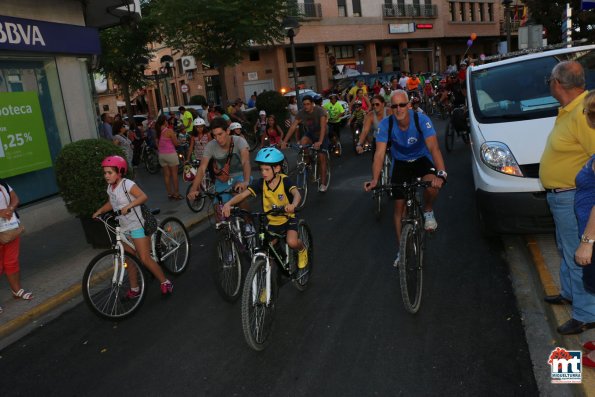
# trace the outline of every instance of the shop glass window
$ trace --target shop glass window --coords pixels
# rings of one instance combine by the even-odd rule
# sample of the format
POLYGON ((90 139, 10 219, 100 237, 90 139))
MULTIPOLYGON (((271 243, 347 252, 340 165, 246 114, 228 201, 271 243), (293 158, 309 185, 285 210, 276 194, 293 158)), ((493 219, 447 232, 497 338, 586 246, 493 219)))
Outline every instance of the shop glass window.
POLYGON ((347 15, 346 0, 337 0, 338 10, 338 15, 341 17, 346 17, 347 15))
MULTIPOLYGON (((70 132, 68 126, 56 64, 53 58, 27 58, 9 57, 2 56, 0 60, 0 97, 10 98, 10 93, 21 92, 36 92, 39 100, 44 128, 51 160, 53 164, 62 147, 71 142, 70 132)), ((21 203, 26 204, 54 195, 58 192, 54 170, 54 166, 5 178, 8 182, 18 193, 21 203)))

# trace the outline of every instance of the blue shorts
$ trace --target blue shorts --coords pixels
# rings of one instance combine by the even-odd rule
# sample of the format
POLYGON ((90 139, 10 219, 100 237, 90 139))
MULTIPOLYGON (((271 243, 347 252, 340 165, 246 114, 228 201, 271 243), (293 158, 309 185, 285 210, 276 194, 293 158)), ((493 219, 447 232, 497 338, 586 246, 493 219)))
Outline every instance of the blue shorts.
MULTIPOLYGON (((215 179, 215 191, 219 193, 223 192, 227 190, 233 186, 238 183, 244 182, 243 174, 242 176, 231 177, 228 182, 223 182, 218 179, 215 179)), ((224 204, 232 198, 232 194, 226 193, 221 196, 224 204)), ((253 179, 251 175, 249 183, 251 183, 253 179)))
MULTIPOLYGON (((312 144, 317 143, 319 139, 319 134, 318 136, 314 136, 313 134, 308 131, 302 136, 304 137, 308 137, 312 142, 312 144)), ((328 138, 328 134, 326 134, 320 147, 322 149, 328 149, 330 145, 330 142, 328 138)))
POLYGON ((134 239, 142 238, 146 237, 144 230, 144 228, 140 228, 129 231, 126 232, 126 235, 128 235, 132 237, 134 239))

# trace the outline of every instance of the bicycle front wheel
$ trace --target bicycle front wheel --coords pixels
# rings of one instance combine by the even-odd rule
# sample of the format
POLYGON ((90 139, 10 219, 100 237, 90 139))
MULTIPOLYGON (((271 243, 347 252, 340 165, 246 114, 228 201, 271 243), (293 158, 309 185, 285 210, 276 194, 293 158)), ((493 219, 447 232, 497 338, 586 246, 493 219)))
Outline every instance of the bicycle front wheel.
POLYGON ((415 231, 414 225, 410 224, 405 224, 402 229, 400 248, 400 261, 398 265, 402 299, 406 310, 414 315, 420 308, 422 293, 422 287, 423 249, 422 238, 415 231))
POLYGON ((236 243, 230 235, 228 230, 219 230, 215 250, 215 260, 211 262, 213 265, 213 277, 218 291, 224 300, 231 302, 235 302, 239 297, 241 292, 242 278, 242 259, 236 243))
MULTIPOLYGON (((308 255, 308 260, 305 267, 301 268, 297 267, 295 275, 293 279, 293 284, 299 291, 303 291, 307 288, 311 275, 313 267, 313 239, 311 231, 304 219, 300 219, 298 223, 298 236, 306 248, 308 255)), ((295 263, 299 263, 297 250, 295 253, 295 263)))
POLYGON ((185 199, 186 197, 186 202, 191 211, 195 212, 196 213, 200 212, 204 207, 205 201, 205 196, 201 194, 200 194, 194 199, 190 199, 189 200, 188 195, 192 187, 192 183, 187 187, 185 199))
POLYGON ((259 145, 260 144, 258 134, 254 132, 246 132, 244 135, 247 142, 249 146, 249 151, 251 152, 255 150, 259 145))
POLYGON ((308 175, 307 177, 308 172, 307 168, 304 164, 300 164, 297 169, 296 180, 296 186, 301 196, 301 200, 298 206, 298 210, 299 209, 303 208, 306 202, 307 197, 308 193, 308 175))
POLYGON ((145 163, 145 169, 151 174, 155 174, 159 172, 160 165, 159 162, 158 155, 155 151, 151 149, 146 152, 146 156, 144 161, 145 163))
POLYGON ((118 250, 113 249, 101 253, 91 260, 84 273, 82 283, 82 291, 85 302, 92 312, 102 318, 112 320, 119 320, 130 316, 139 309, 145 298, 145 279, 138 259, 125 252, 124 264, 118 250), (139 294, 133 298, 128 293, 132 285, 139 287, 139 294))
POLYGON ((159 264, 169 273, 175 275, 181 274, 186 270, 189 260, 191 247, 188 233, 181 221, 174 217, 170 217, 162 221, 159 228, 156 233, 156 254, 159 264))
MULTIPOLYGON (((324 151, 320 153, 325 159, 326 157, 326 183, 327 189, 330 185, 331 177, 331 167, 330 156, 328 151, 324 151)), ((322 183, 322 179, 321 175, 318 179, 318 185, 319 189, 322 183)), ((322 172, 320 164, 321 161, 319 156, 318 170, 321 170, 318 172, 322 172)))
POLYGON ((270 276, 270 287, 267 289, 267 267, 265 259, 257 256, 254 260, 247 275, 242 294, 241 309, 243 331, 247 344, 253 349, 257 351, 261 351, 269 344, 272 331, 277 295, 276 277, 270 276))
POLYGON ((455 132, 453 127, 452 127, 450 121, 447 125, 445 133, 445 146, 447 151, 450 152, 452 151, 454 146, 455 132))

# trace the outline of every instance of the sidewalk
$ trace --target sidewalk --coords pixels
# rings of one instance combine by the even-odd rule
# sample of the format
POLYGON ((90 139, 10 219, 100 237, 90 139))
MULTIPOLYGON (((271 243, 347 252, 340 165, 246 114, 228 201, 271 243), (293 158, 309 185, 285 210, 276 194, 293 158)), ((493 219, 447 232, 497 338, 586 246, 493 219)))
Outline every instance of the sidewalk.
MULTIPOLYGON (((93 257, 105 249, 94 249, 86 242, 80 222, 74 215, 69 219, 56 223, 37 232, 26 233, 22 236, 20 249, 21 281, 23 288, 34 293, 35 298, 31 301, 17 300, 13 299, 8 284, 4 278, 0 279, 0 305, 5 310, 0 316, 0 349, 17 339, 13 334, 21 329, 35 326, 35 320, 51 311, 55 308, 76 298, 77 303, 82 297, 80 285, 84 270, 93 257)), ((204 209, 198 213, 191 212, 184 200, 168 200, 162 174, 151 175, 139 167, 135 180, 149 197, 148 207, 162 209, 157 219, 163 219, 168 216, 177 216, 188 229, 206 219, 209 208, 207 202, 204 209)), ((184 196, 188 185, 180 176, 180 193, 184 196)))
MULTIPOLYGON (((540 280, 543 291, 543 296, 548 295, 558 295, 560 286, 559 277, 560 256, 557 249, 554 234, 550 235, 544 235, 526 236, 525 239, 527 247, 540 280)), ((552 344, 552 350, 556 347, 562 347, 568 350, 576 350, 581 351, 583 343, 590 340, 595 340, 595 329, 589 330, 578 335, 570 335, 564 336, 557 333, 556 328, 571 318, 571 306, 567 305, 548 305, 546 302, 542 303, 546 306, 547 320, 552 330, 552 334, 555 335, 552 344)), ((582 383, 579 385, 584 396, 595 396, 595 369, 582 367, 582 383)))

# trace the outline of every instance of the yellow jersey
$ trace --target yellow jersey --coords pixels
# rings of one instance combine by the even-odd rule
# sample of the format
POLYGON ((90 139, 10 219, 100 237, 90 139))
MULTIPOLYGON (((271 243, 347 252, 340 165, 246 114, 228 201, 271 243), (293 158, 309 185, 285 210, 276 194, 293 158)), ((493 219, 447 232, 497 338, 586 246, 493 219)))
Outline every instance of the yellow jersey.
MULTIPOLYGON (((266 181, 262 178, 254 181, 248 188, 252 196, 262 195, 262 208, 264 212, 271 210, 273 206, 282 207, 292 203, 293 197, 292 191, 297 188, 285 174, 277 174, 280 176, 280 180, 277 186, 273 189, 270 188, 266 181)), ((295 217, 295 214, 287 214, 287 216, 271 215, 267 216, 269 224, 272 225, 277 226, 285 224, 289 218, 295 217)))

